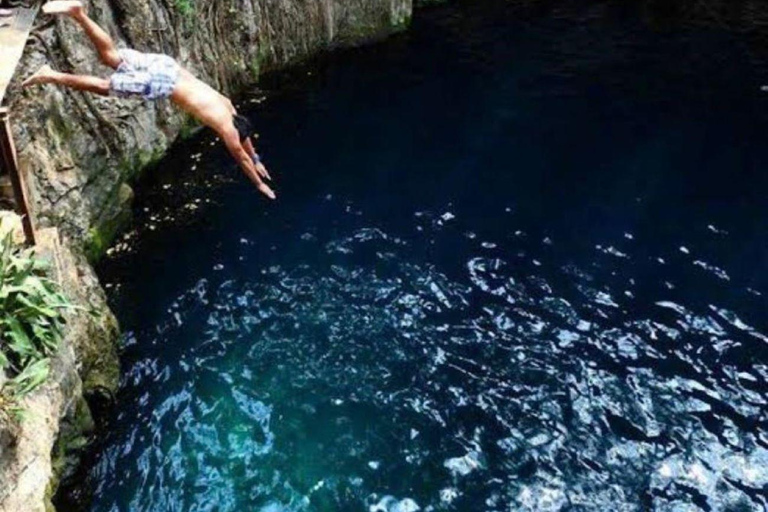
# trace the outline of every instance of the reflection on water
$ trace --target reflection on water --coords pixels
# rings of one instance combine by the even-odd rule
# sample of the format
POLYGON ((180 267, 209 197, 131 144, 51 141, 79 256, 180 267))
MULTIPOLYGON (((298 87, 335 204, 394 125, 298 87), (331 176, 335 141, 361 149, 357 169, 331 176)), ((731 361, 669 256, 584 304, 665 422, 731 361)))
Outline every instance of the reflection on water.
MULTIPOLYGON (((159 368, 154 357, 133 362, 125 383, 142 394, 128 407, 140 410, 119 442, 109 446, 94 473, 105 498, 118 485, 133 488, 132 510, 236 510, 243 502, 262 510, 364 509, 387 511, 499 509, 558 510, 581 505, 603 510, 637 510, 645 499, 664 510, 682 502, 713 510, 738 510, 762 499, 768 480, 768 451, 764 431, 766 364, 749 364, 750 355, 764 350, 768 338, 727 309, 713 305, 695 312, 671 300, 638 305, 631 280, 618 287, 590 268, 537 262, 522 253, 510 255, 479 241, 461 279, 450 279, 432 264, 413 262, 407 242, 377 229, 364 228, 336 240, 304 236, 307 254, 322 254, 323 264, 267 267, 258 282, 242 283, 232 279, 201 280, 172 303, 151 344, 194 342, 178 349, 178 359, 159 368), (135 467, 114 480, 115 462, 125 463, 135 459, 135 467), (630 313, 647 308, 647 316, 630 313)), ((632 270, 632 246, 643 241, 626 239, 613 251, 596 250, 596 262, 618 274, 632 270)), ((447 226, 445 236, 467 236, 447 226)), ((694 265, 693 257, 680 259, 677 265, 694 265)), ((548 251, 557 253, 556 243, 547 240, 548 251)), ((700 279, 721 279, 704 273, 700 279)))
POLYGON ((265 205, 203 134, 173 155, 137 213, 139 229, 123 241, 101 270, 125 328, 123 383, 116 410, 81 492, 94 494, 93 511, 367 511, 764 510, 768 499, 766 267, 765 150, 766 104, 751 85, 734 84, 722 61, 740 68, 741 40, 725 29, 677 28, 675 33, 655 34, 635 11, 596 15, 585 7, 559 13, 508 6, 488 9, 453 7, 426 12, 410 37, 333 58, 284 95, 276 95, 255 110, 282 193, 277 205, 265 205), (681 71, 668 55, 694 56, 707 47, 712 57, 681 71))

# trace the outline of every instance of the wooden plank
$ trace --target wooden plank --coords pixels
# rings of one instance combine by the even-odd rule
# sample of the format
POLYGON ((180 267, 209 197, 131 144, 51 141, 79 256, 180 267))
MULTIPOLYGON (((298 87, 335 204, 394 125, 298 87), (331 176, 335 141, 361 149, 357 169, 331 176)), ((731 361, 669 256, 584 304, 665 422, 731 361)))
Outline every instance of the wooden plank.
POLYGON ((35 235, 27 199, 25 178, 18 165, 17 157, 10 124, 8 109, 5 107, 0 107, 0 162, 4 171, 7 172, 10 177, 14 193, 17 211, 22 218, 22 225, 27 243, 31 245, 35 245, 35 235))
POLYGON ((13 9, 13 15, 6 17, 0 17, 0 55, 3 55, 0 59, 0 104, 2 104, 5 94, 21 58, 39 8, 37 6, 30 8, 18 7, 13 9))

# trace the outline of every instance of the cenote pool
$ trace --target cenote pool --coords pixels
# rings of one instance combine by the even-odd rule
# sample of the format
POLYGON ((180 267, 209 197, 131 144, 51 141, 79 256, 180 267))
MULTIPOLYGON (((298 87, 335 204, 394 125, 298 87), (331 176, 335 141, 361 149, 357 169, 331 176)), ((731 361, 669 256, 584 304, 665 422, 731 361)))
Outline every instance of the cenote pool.
POLYGON ((768 505, 768 302, 768 92, 768 44, 747 26, 698 6, 650 8, 647 2, 474 2, 420 10, 410 32, 374 46, 343 52, 268 79, 239 101, 258 126, 260 150, 276 179, 279 201, 270 204, 254 190, 208 133, 180 142, 140 189, 135 229, 118 242, 99 270, 124 329, 122 387, 80 484, 66 496, 100 512, 218 511, 763 511, 768 505))

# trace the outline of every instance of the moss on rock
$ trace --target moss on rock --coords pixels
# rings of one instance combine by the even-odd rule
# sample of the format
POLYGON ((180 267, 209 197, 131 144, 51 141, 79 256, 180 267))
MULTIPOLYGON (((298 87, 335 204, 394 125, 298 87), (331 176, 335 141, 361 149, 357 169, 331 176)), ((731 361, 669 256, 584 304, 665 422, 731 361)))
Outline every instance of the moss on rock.
POLYGON ((106 252, 116 238, 129 224, 132 216, 129 204, 123 209, 119 210, 116 216, 106 220, 90 229, 84 243, 84 252, 89 262, 94 263, 98 261, 106 252))
POLYGON ((95 428, 89 405, 81 395, 77 401, 70 416, 62 420, 59 434, 51 454, 52 477, 46 490, 46 507, 50 506, 53 511, 52 502, 62 480, 70 477, 72 472, 76 469, 83 451, 88 445, 95 428))

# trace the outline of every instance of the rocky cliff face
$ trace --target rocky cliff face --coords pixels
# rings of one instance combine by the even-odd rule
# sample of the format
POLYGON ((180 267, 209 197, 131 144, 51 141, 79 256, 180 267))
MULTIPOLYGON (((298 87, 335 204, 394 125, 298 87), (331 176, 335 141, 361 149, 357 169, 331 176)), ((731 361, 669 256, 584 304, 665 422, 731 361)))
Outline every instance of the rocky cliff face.
MULTIPOLYGON (((38 224, 56 226, 87 250, 90 256, 98 256, 128 218, 132 193, 130 184, 136 173, 163 154, 164 150, 192 121, 165 101, 156 103, 98 97, 48 86, 26 91, 18 90, 18 84, 9 91, 21 164, 27 169, 38 224)), ((170 54, 191 71, 226 93, 235 93, 245 84, 253 83, 263 71, 286 65, 332 47, 356 44, 395 32, 410 23, 412 0, 91 0, 87 2, 89 14, 114 36, 119 46, 170 54)), ((17 75, 25 77, 45 62, 62 71, 108 76, 110 70, 100 65, 93 49, 78 27, 67 18, 49 18, 41 14, 17 75)))
MULTIPOLYGON (((46 383, 23 400, 24 419, 18 422, 0 418, 0 512, 40 512, 51 509, 50 499, 56 489, 59 475, 75 462, 76 448, 83 447, 93 422, 84 395, 103 391, 110 393, 117 389, 118 365, 115 340, 118 334, 116 320, 107 307, 105 297, 89 265, 60 239, 57 228, 49 228, 39 231, 36 250, 39 256, 48 261, 52 277, 56 279, 72 302, 83 308, 69 312, 67 320, 67 332, 56 355, 51 358, 51 373, 46 383)), ((22 239, 19 217, 0 211, 0 232, 11 230, 18 241, 22 239)))

